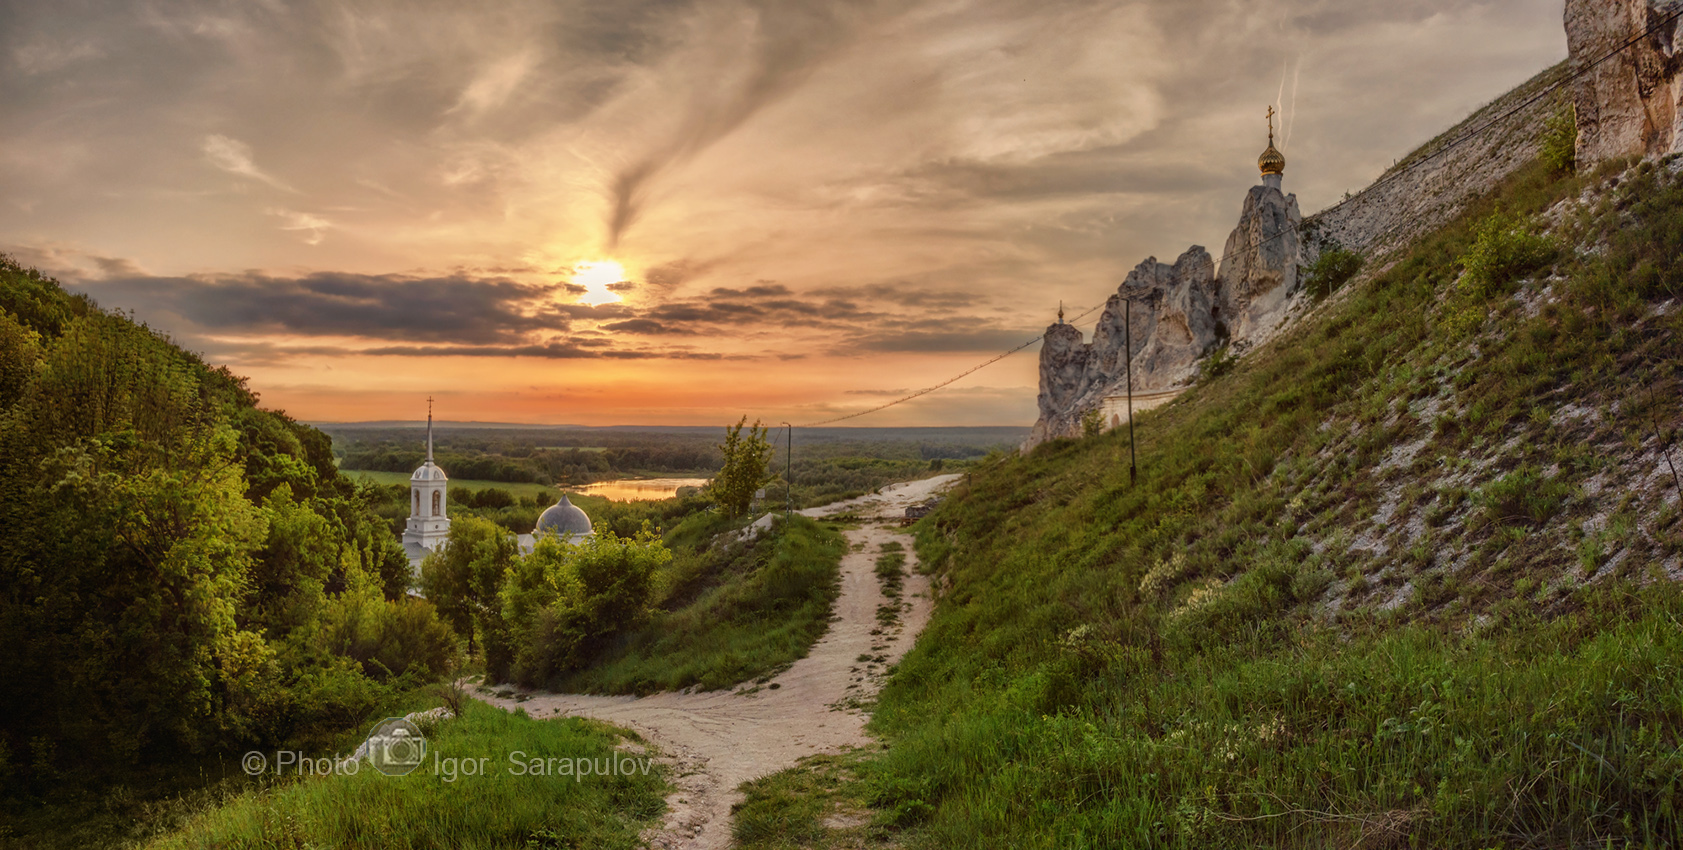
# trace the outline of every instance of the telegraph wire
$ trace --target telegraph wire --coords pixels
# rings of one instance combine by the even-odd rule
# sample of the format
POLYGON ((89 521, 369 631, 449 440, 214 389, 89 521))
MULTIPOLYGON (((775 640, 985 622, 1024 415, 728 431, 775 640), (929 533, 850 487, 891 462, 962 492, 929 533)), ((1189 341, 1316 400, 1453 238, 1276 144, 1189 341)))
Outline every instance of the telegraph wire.
MULTIPOLYGON (((1586 75, 1602 64, 1683 15, 1683 6, 1636 35, 1632 36, 1594 60, 1576 69, 1500 115, 1451 140, 1435 150, 1380 177, 1362 191, 1368 192, 1414 171, 1447 152, 1482 135, 1487 131, 1586 75)), ((869 409, 825 420, 792 427, 809 428, 832 424, 872 414, 910 401, 938 390, 1029 347, 1043 339, 1039 336, 1001 353, 946 380, 869 409)), ((1291 232, 1301 230, 1301 224, 1289 224, 1275 234, 1245 246, 1244 251, 1254 250, 1291 232)), ((1108 305, 1108 299, 1068 321, 1073 323, 1108 305)), ((1212 262, 1216 270, 1231 254, 1225 251, 1212 262)))

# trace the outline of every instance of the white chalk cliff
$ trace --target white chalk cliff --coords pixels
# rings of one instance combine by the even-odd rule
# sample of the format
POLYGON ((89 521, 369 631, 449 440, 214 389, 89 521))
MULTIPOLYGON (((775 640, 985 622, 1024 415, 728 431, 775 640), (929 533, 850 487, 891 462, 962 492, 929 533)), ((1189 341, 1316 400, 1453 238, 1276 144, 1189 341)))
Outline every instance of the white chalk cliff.
POLYGON ((1291 296, 1298 290, 1303 251, 1300 236, 1302 219, 1295 197, 1279 188, 1285 161, 1274 147, 1271 131, 1269 146, 1259 163, 1265 180, 1246 194, 1238 225, 1227 240, 1219 273, 1211 256, 1202 246, 1192 246, 1171 265, 1148 258, 1129 273, 1104 308, 1089 344, 1080 330, 1060 320, 1047 329, 1041 350, 1039 416, 1026 446, 1031 447, 1050 438, 1079 435, 1083 414, 1099 408, 1107 397, 1123 394, 1130 360, 1134 392, 1152 392, 1186 386, 1197 378, 1199 360, 1225 343, 1243 351, 1272 335, 1283 324, 1291 296))
POLYGON ((1574 67, 1588 69, 1572 86, 1578 131, 1577 154, 1579 162, 1588 165, 1623 156, 1655 156, 1683 151, 1683 81, 1677 71, 1683 60, 1683 46, 1677 39, 1683 32, 1683 16, 1673 18, 1683 7, 1683 0, 1567 0, 1563 13, 1569 51, 1574 67), (1634 38, 1635 43, 1619 49, 1634 38))

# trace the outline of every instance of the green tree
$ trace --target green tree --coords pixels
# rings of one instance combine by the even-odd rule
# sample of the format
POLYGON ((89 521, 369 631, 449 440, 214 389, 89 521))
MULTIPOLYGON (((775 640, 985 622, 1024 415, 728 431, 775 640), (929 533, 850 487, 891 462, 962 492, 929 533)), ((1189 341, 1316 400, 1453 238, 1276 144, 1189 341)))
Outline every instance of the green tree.
POLYGON ((490 520, 471 516, 460 516, 452 521, 449 536, 444 546, 426 557, 421 568, 422 593, 437 609, 439 616, 468 640, 468 652, 473 653, 476 635, 482 645, 489 674, 499 681, 505 673, 510 659, 508 642, 503 636, 500 593, 506 575, 518 559, 518 543, 515 536, 490 520))
POLYGON ((515 646, 510 678, 524 686, 546 686, 559 675, 581 668, 600 652, 615 635, 637 629, 647 622, 656 572, 671 560, 672 555, 647 521, 634 537, 619 537, 607 531, 570 544, 548 537, 541 539, 533 552, 519 561, 502 590, 504 624, 515 646))
POLYGON ((1084 439, 1100 436, 1104 431, 1104 419, 1102 411, 1096 407, 1083 413, 1080 420, 1084 439))
POLYGON ((711 487, 713 498, 727 515, 734 518, 746 515, 754 495, 770 478, 767 471, 772 448, 766 437, 767 431, 758 420, 744 432, 746 415, 738 423, 726 429, 726 440, 718 446, 724 458, 723 466, 713 480, 711 487))

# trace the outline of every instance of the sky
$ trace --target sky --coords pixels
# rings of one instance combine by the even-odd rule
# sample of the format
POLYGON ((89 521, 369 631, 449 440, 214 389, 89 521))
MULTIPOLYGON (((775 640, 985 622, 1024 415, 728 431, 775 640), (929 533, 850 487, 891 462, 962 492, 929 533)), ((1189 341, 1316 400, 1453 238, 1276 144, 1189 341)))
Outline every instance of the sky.
MULTIPOLYGON (((1559 0, 1120 0, 1108 3, 1011 0, 804 2, 797 0, 501 0, 497 3, 0 0, 0 249, 247 377, 266 405, 307 421, 417 419, 432 395, 442 419, 561 424, 713 424, 748 417, 807 424, 866 409, 944 380, 1041 334, 1063 302, 1073 314, 1104 301, 1136 263, 1226 241, 1267 141, 1266 107, 1275 105, 1287 188, 1309 214, 1366 185, 1411 149, 1566 55, 1559 0)), ((1032 424, 1038 347, 1031 347, 932 394, 846 423, 864 426, 1032 424)))

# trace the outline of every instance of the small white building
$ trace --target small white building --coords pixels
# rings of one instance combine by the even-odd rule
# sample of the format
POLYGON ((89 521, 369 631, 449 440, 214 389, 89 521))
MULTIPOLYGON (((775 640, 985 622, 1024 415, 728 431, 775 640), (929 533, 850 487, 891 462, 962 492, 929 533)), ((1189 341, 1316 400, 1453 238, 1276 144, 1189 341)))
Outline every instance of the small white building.
POLYGON ((402 540, 412 568, 417 568, 426 555, 442 546, 448 537, 450 522, 447 513, 447 477, 444 471, 434 463, 433 456, 432 415, 429 398, 429 408, 427 430, 427 456, 425 462, 411 475, 411 511, 402 540))

